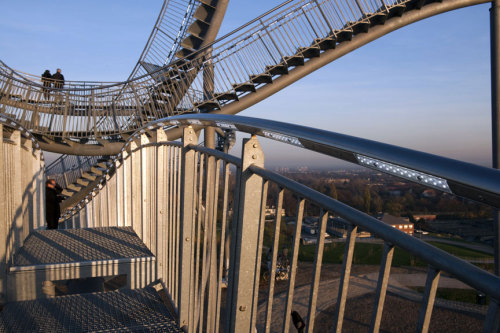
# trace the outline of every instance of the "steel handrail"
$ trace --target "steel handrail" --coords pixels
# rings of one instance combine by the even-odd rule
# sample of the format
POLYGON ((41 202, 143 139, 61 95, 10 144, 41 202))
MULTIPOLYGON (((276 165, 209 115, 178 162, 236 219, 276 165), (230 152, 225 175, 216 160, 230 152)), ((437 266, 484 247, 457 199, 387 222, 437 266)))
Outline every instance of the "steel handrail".
POLYGON ((165 124, 187 126, 213 126, 240 131, 261 136, 297 146, 328 155, 401 178, 426 186, 431 187, 500 208, 500 170, 489 168, 466 162, 366 139, 327 131, 304 126, 269 120, 240 116, 201 114, 195 115, 181 115, 156 121, 152 125, 161 123, 165 124), (433 177, 447 182, 447 188, 441 188, 418 178, 411 179, 393 170, 379 167, 385 162, 387 166, 392 165, 414 171, 418 175, 433 177), (361 160, 366 157, 379 165, 367 164, 361 160))
POLYGON ((318 192, 304 185, 287 178, 274 172, 253 165, 249 167, 252 173, 256 174, 281 186, 319 205, 326 210, 333 212, 350 222, 361 227, 374 234, 386 242, 397 246, 419 257, 436 268, 450 273, 456 278, 475 288, 484 292, 492 296, 496 299, 500 299, 500 278, 466 261, 456 257, 417 238, 408 235, 377 219, 351 207, 328 196, 318 192))
MULTIPOLYGON (((128 140, 117 155, 111 158, 119 161, 132 142, 142 134, 160 128, 164 129, 173 126, 193 126, 195 130, 210 126, 239 131, 268 138, 299 147, 324 154, 365 167, 374 168, 379 171, 397 177, 428 187, 436 188, 436 186, 417 179, 409 179, 400 174, 362 163, 355 155, 360 155, 412 170, 417 173, 443 180, 450 185, 447 189, 436 189, 465 198, 474 200, 500 209, 500 170, 485 167, 457 160, 371 140, 361 138, 298 125, 263 119, 240 116, 207 114, 197 114, 195 115, 181 115, 157 120, 137 130, 128 140)), ((106 170, 101 177, 101 185, 110 170, 106 170)), ((194 146, 191 148, 201 151, 206 148, 194 146)), ((80 202, 79 209, 84 206, 86 202, 80 202)), ((236 164, 236 159, 230 161, 236 164)))

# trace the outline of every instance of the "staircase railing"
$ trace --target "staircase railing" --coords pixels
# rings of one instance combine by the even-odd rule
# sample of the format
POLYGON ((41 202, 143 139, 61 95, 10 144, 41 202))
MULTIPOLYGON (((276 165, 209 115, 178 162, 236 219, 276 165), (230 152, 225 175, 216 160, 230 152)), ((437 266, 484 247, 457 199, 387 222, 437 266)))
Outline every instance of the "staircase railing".
POLYGON ((83 174, 105 157, 108 158, 108 156, 89 156, 67 155, 61 155, 49 165, 46 168, 46 175, 50 178, 55 179, 57 184, 63 188, 67 188, 71 184, 75 183, 83 174))
POLYGON ((398 247, 428 264, 427 278, 418 318, 407 318, 415 322, 417 331, 428 332, 440 276, 445 273, 490 296, 489 309, 484 322, 484 331, 498 331, 500 288, 500 278, 321 193, 264 168, 264 153, 256 136, 261 136, 335 157, 429 187, 488 204, 496 208, 500 206, 500 171, 442 157, 363 139, 291 124, 244 117, 204 115, 164 118, 137 132, 129 141, 115 161, 115 171, 104 178, 91 197, 81 204, 80 211, 66 222, 68 226, 91 227, 115 223, 132 226, 157 257, 157 269, 182 325, 189 331, 220 331, 222 322, 227 331, 289 331, 292 310, 302 314, 308 331, 313 332, 317 310, 325 305, 323 295, 328 295, 328 305, 334 299, 337 305, 333 324, 339 332, 343 324, 357 232, 362 228, 384 241, 377 286, 373 290, 376 296, 370 326, 374 332, 380 328, 394 251, 398 247), (327 222, 332 215, 341 217, 351 224, 345 242, 344 257, 339 279, 334 289, 321 287, 320 280, 327 222), (197 145, 196 129, 201 126, 212 126, 251 134, 252 138, 243 140, 241 159, 236 157, 197 145), (305 245, 300 244, 306 209, 318 216, 314 262, 307 295, 297 299, 296 278, 302 263, 299 259, 305 245), (289 250, 288 260, 286 297, 275 298, 275 276, 282 267, 283 247, 289 250), (183 128, 182 142, 167 142, 163 127, 174 124, 183 128), (274 202, 276 209, 274 222, 265 223, 265 207, 274 202), (260 278, 266 269, 270 280, 264 284, 260 278))
POLYGON ((343 0, 298 0, 287 2, 227 35, 193 53, 162 67, 154 63, 145 74, 123 83, 83 89, 81 82, 61 90, 48 88, 14 77, 14 71, 6 67, 0 70, 0 112, 9 114, 36 133, 63 138, 104 138, 134 130, 152 120, 189 111, 208 111, 219 108, 255 91, 256 87, 272 82, 273 77, 287 73, 289 68, 300 66, 308 59, 316 57, 324 50, 334 48, 336 44, 349 40, 356 34, 366 32, 370 26, 383 22, 388 17, 400 15, 408 5, 418 8, 428 3, 414 0, 393 1, 343 0), (201 95, 187 91, 202 91, 201 95))

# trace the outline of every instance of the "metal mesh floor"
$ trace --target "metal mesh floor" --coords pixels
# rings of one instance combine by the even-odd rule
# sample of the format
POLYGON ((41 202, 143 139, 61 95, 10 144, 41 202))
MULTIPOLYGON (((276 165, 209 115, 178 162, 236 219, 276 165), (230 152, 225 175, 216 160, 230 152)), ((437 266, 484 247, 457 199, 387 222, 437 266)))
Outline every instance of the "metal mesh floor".
POLYGON ((13 303, 8 303, 0 313, 0 332, 182 332, 154 288, 150 287, 139 290, 121 290, 109 292, 65 296, 13 303))
POLYGON ((51 230, 35 231, 30 234, 23 245, 14 257, 13 266, 28 266, 95 261, 111 260, 118 259, 148 257, 154 256, 135 233, 131 227, 101 227, 99 228, 60 230, 51 230))

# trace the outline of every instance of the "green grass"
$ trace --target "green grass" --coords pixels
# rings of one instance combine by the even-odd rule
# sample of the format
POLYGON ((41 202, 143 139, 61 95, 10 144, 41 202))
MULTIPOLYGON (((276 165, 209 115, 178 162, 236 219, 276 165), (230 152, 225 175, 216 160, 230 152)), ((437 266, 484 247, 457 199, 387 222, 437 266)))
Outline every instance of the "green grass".
MULTIPOLYGON (((470 289, 443 288, 438 288, 436 293, 436 297, 439 298, 452 301, 466 302, 467 303, 477 304, 477 294, 476 290, 470 289)), ((423 294, 424 290, 424 287, 411 287, 409 288, 423 294)), ((486 304, 489 304, 489 296, 486 299, 486 304)))
MULTIPOLYGON (((357 243, 355 246, 353 261, 354 264, 371 265, 378 265, 381 263, 383 244, 361 243, 357 243)), ((483 258, 488 259, 493 258, 491 255, 453 245, 445 244, 437 242, 429 242, 430 244, 458 257, 469 258, 483 258)), ((330 243, 325 245, 323 256, 323 263, 341 264, 344 256, 345 243, 330 243)), ((411 255, 407 252, 399 248, 395 248, 393 257, 392 266, 396 267, 407 266, 427 266, 424 262, 417 257, 411 255)), ((314 261, 316 245, 306 245, 299 248, 299 261, 314 261)))
POLYGON ((474 250, 469 249, 455 245, 447 244, 433 241, 429 241, 428 243, 445 251, 458 257, 467 258, 469 258, 493 259, 492 255, 481 252, 474 250))
MULTIPOLYGON (((355 245, 353 264, 370 265, 379 265, 381 261, 383 246, 382 244, 359 243, 355 245)), ((344 254, 345 243, 330 243, 325 245, 325 249, 323 255, 323 263, 341 264, 343 260, 344 254)), ((422 266, 426 264, 402 249, 396 248, 394 252, 392 266, 422 266)), ((315 245, 308 245, 304 246, 301 246, 299 253, 299 261, 314 261, 315 249, 315 245)))

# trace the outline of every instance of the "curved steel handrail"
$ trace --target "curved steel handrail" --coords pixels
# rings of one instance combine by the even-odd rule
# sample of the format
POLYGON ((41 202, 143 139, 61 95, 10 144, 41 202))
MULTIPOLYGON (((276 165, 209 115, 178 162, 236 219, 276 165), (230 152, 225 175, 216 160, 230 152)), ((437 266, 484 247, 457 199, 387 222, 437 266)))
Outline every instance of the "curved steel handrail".
MULTIPOLYGON (((32 148, 31 146, 32 151, 40 151, 40 158, 43 162, 44 160, 43 150, 41 148, 37 139, 30 131, 17 121, 8 117, 1 115, 0 116, 0 125, 3 125, 9 128, 20 131, 21 135, 28 139, 32 142, 32 148)), ((45 170, 45 165, 44 168, 45 170)))
MULTIPOLYGON (((414 182, 424 186, 433 188, 495 207, 500 209, 500 170, 485 167, 457 160, 371 140, 361 138, 298 125, 250 117, 206 114, 183 115, 157 120, 136 131, 125 144, 118 155, 112 157, 113 161, 121 160, 125 151, 129 148, 132 141, 144 133, 173 125, 180 126, 192 126, 195 130, 203 127, 210 126, 239 131, 268 138, 327 155, 414 182), (416 175, 412 177, 401 173, 402 169, 416 175)), ((89 198, 85 198, 66 217, 72 216, 88 202, 89 198)), ((105 183, 106 175, 112 171, 108 168, 101 177, 100 184, 105 183)), ((99 191, 100 187, 95 187, 94 195, 99 191)))

